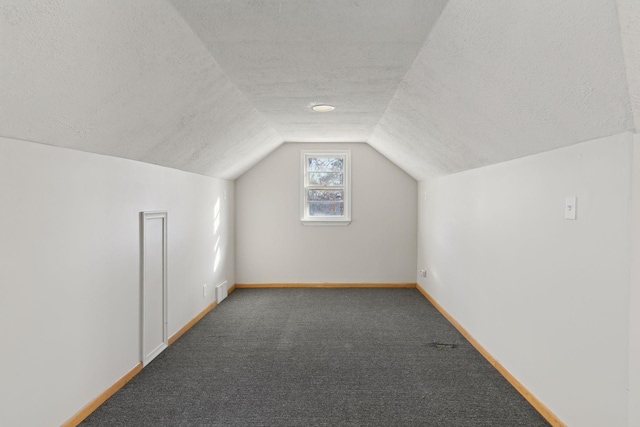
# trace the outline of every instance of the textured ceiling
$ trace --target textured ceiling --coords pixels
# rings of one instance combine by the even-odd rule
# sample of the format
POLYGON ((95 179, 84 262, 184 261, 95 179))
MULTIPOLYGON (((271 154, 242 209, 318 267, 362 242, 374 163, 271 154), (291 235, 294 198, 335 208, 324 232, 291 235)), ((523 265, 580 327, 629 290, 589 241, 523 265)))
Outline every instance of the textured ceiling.
POLYGON ((364 141, 368 139, 426 39, 428 33, 446 4, 444 0, 419 1, 341 0, 238 1, 218 0, 171 0, 177 9, 198 35, 214 57, 240 89, 286 141, 343 142, 364 141), (329 103, 338 109, 332 114, 316 114, 309 107, 316 103, 329 103))
POLYGON ((369 142, 373 146, 416 178, 421 179, 487 165, 633 129, 632 118, 615 1, 547 0, 525 1, 502 0, 480 1, 468 0, 449 2, 369 142))
POLYGON ((625 58, 628 83, 631 103, 633 111, 636 132, 640 132, 640 0, 617 0, 621 30, 623 51, 625 58))
POLYGON ((207 175, 234 179, 285 141, 366 141, 419 180, 512 159, 611 134, 637 129, 640 125, 640 2, 636 0, 430 0, 284 0, 95 0, 0 0, 0 136, 15 138, 143 161, 207 175), (336 111, 324 115, 310 112, 313 103, 334 103, 336 111))
POLYGON ((221 69, 187 24, 169 3, 157 0, 59 1, 0 0, 0 136, 10 137, 148 162, 207 175, 234 178, 278 146, 283 140, 258 112, 221 69))

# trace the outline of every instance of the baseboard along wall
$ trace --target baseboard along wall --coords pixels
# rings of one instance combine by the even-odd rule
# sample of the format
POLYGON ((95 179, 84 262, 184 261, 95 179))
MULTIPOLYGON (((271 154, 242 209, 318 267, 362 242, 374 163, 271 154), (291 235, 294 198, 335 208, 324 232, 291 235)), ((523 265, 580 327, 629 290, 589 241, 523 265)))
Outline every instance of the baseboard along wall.
MULTIPOLYGON (((234 284, 228 290, 228 296, 237 289, 282 288, 416 288, 476 349, 553 427, 566 427, 566 425, 538 399, 503 366, 454 318, 424 289, 415 283, 261 283, 257 284, 234 284)), ((64 423, 61 427, 75 427, 142 370, 142 361, 128 372, 64 423)), ((205 308, 169 338, 169 345, 172 344, 206 315, 210 311, 218 305, 215 300, 205 308)))
MULTIPOLYGON (((142 370, 142 362, 140 362, 122 377, 91 401, 60 426, 63 427, 75 427, 85 419, 109 398, 119 390, 142 370)), ((171 345, 206 315, 210 311, 217 306, 217 301, 213 301, 175 333, 168 338, 168 344, 171 345)), ((235 285, 228 290, 229 295, 235 289, 235 285)))
POLYGON ((86 418, 108 399, 120 389, 142 370, 142 362, 140 362, 98 396, 87 404, 69 419, 60 426, 62 427, 75 427, 86 418))
POLYGON ((416 283, 256 283, 254 284, 235 284, 234 288, 337 288, 416 288, 476 349, 547 421, 554 427, 565 427, 567 426, 522 384, 483 347, 479 343, 472 335, 435 300, 432 296, 416 283))
POLYGON ((255 283, 253 284, 238 284, 234 285, 234 288, 242 289, 253 288, 415 288, 417 283, 255 283))
POLYGON ((168 344, 171 345, 179 338, 199 321, 210 311, 217 306, 217 301, 214 301, 206 307, 179 330, 168 338, 168 344))
POLYGON ((425 290, 421 286, 416 285, 417 290, 460 332, 487 361, 519 392, 553 427, 566 427, 566 425, 538 399, 521 383, 480 344, 458 321, 454 318, 425 290))

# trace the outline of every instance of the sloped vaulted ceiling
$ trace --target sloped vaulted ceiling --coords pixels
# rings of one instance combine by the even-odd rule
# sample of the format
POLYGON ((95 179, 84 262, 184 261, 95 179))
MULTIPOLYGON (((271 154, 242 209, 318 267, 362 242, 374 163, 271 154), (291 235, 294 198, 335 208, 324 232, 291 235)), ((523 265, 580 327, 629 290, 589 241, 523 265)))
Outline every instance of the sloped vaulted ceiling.
POLYGON ((367 141, 418 180, 486 165, 637 128, 640 123, 640 11, 638 0, 394 0, 107 0, 0 0, 0 136, 4 136, 143 161, 208 175, 234 179, 285 141, 367 141), (337 109, 331 114, 314 114, 309 107, 315 103, 332 103, 337 109))
POLYGON ((153 163, 207 175, 234 178, 281 143, 282 138, 237 88, 170 3, 160 0, 70 0, 66 1, 40 0, 0 0, 0 82, 0 135, 10 137, 153 163))
POLYGON ((422 46, 428 33, 446 4, 443 0, 418 1, 342 0, 271 1, 171 0, 178 10, 240 89, 286 141, 311 141, 362 142, 368 139, 422 46), (325 102, 337 107, 335 113, 322 115, 311 111, 310 106, 325 102))
POLYGON ((480 1, 450 1, 397 92, 370 141, 373 146, 419 179, 455 172, 499 162, 634 129, 615 1, 547 0, 525 1, 502 0, 480 1))
POLYGON ((625 60, 630 97, 634 118, 635 128, 636 132, 640 132, 640 1, 636 0, 618 0, 617 3, 621 29, 622 43, 625 60))

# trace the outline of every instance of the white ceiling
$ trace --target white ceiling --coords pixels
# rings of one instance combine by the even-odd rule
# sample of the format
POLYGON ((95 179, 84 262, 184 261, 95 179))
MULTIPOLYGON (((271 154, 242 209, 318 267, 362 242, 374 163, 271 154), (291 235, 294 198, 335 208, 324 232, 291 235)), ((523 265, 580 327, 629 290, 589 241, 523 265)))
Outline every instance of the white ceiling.
POLYGON ((0 136, 8 137, 133 159, 233 180, 285 141, 366 141, 418 180, 512 159, 611 134, 633 130, 640 125, 640 3, 636 0, 393 0, 134 0, 0 0, 0 136), (332 103, 337 110, 326 114, 313 113, 309 107, 315 103, 332 103))
POLYGON ((252 104, 269 122, 285 141, 362 142, 368 139, 422 46, 428 33, 446 4, 445 0, 425 1, 335 0, 279 1, 171 0, 178 10, 221 66, 252 104), (316 103, 328 103, 338 108, 334 114, 316 114, 309 107, 316 103))
POLYGON ((529 155, 628 130, 634 129, 615 1, 596 0, 537 0, 533 1, 487 0, 450 1, 400 87, 369 143, 416 177, 424 178, 465 170, 529 155))

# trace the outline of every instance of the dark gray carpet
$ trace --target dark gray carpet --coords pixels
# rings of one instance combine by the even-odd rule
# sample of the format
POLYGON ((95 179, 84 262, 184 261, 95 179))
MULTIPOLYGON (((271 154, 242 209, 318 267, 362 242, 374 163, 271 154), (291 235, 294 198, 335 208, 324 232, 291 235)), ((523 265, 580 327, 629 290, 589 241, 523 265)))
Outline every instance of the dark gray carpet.
POLYGON ((456 426, 549 426, 546 422, 506 381, 436 310, 416 289, 238 289, 97 410, 82 425, 90 426, 456 426), (433 343, 455 344, 456 348, 437 348, 433 343))

